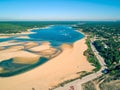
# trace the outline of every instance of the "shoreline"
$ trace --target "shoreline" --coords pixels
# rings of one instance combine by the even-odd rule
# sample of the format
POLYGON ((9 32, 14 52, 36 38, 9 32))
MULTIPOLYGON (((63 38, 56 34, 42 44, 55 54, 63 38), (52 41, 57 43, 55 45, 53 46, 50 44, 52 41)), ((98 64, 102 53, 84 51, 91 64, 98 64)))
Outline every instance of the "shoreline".
POLYGON ((54 25, 48 25, 48 26, 37 28, 35 28, 27 29, 27 31, 19 33, 12 33, 8 34, 0 33, 0 39, 8 38, 12 36, 21 35, 23 35, 32 34, 36 32, 31 32, 31 30, 36 30, 48 28, 49 27, 54 25))
POLYGON ((72 79, 77 77, 80 75, 75 73, 85 71, 91 71, 93 68, 89 62, 88 62, 86 57, 83 54, 84 50, 88 49, 87 48, 85 42, 85 37, 81 39, 73 43, 73 46, 68 45, 64 44, 61 46, 62 50, 61 54, 50 60, 46 63, 36 68, 24 73, 14 76, 6 78, 0 78, 1 83, 0 81, 1 86, 0 89, 3 90, 9 90, 7 89, 16 90, 31 90, 32 88, 44 90, 48 90, 48 89, 53 87, 66 80, 72 79), (18 80, 19 80, 19 82, 15 82, 18 80), (87 64, 87 68, 86 66, 87 64), (12 80, 12 84, 11 82, 12 80), (6 86, 7 84, 7 88, 6 86))
MULTIPOLYGON (((86 35, 80 31, 76 30, 78 32, 84 35, 84 37, 83 38, 76 41, 71 45, 67 44, 63 44, 59 47, 62 49, 62 52, 57 56, 51 59, 46 63, 42 64, 44 65, 38 66, 38 67, 24 73, 18 75, 5 78, 0 78, 1 83, 0 81, 1 86, 0 89, 3 90, 9 90, 7 89, 14 90, 31 90, 32 88, 44 90, 48 90, 48 89, 53 87, 64 81, 76 78, 80 76, 81 75, 77 73, 79 72, 86 71, 88 72, 93 71, 91 70, 95 68, 88 62, 87 57, 83 55, 83 52, 87 49, 86 40, 86 35), (19 82, 15 82, 18 81, 19 79, 19 82), (12 84, 11 82, 12 80, 12 84), (7 84, 7 88, 6 86, 7 84)), ((28 54, 30 55, 30 53, 26 53, 26 55, 25 55, 25 51, 24 53, 23 51, 18 53, 21 55, 23 54, 24 56, 29 55, 28 54)), ((36 51, 38 50, 38 47, 34 48, 32 49, 36 51)), ((30 29, 29 32, 35 29, 30 29)), ((23 47, 20 47, 20 51, 22 49, 23 47)), ((32 54, 31 56, 36 56, 36 54, 34 55, 32 54)))

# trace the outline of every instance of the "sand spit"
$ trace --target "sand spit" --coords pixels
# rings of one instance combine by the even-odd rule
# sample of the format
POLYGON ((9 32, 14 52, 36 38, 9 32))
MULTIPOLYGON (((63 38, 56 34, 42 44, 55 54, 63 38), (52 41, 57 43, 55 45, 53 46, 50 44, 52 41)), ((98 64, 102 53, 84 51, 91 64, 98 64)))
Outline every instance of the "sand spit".
MULTIPOLYGON (((32 88, 35 88, 35 90, 49 90, 47 89, 58 84, 59 83, 64 81, 65 80, 77 77, 78 75, 75 73, 82 71, 91 71, 94 67, 88 62, 86 57, 83 54, 83 53, 87 48, 86 44, 85 43, 85 38, 80 40, 79 40, 72 45, 67 45, 65 44, 61 46, 61 47, 63 51, 61 54, 56 57, 52 59, 46 63, 40 66, 25 73, 20 74, 15 76, 4 78, 0 78, 0 90, 32 90, 32 88)), ((26 56, 30 56, 32 55, 28 55, 27 52, 21 51, 18 52, 20 55, 21 53, 26 56)))
POLYGON ((0 39, 9 38, 11 36, 0 36, 0 39))
POLYGON ((24 44, 24 45, 26 49, 34 47, 38 45, 38 43, 34 42, 28 42, 24 44))
POLYGON ((40 56, 33 56, 35 57, 31 56, 33 57, 14 57, 13 61, 14 63, 23 64, 33 64, 37 62, 39 60, 40 56))
POLYGON ((45 42, 47 43, 43 42, 42 45, 37 46, 29 49, 29 50, 37 52, 38 51, 47 50, 45 49, 50 49, 50 47, 51 47, 49 43, 45 42))
POLYGON ((4 47, 0 46, 0 51, 5 49, 4 48, 4 47))
POLYGON ((18 39, 30 39, 29 36, 17 36, 19 37, 15 37, 18 39))
POLYGON ((48 28, 51 26, 52 26, 54 25, 49 25, 44 27, 39 28, 35 28, 27 29, 27 31, 18 33, 13 33, 7 34, 1 33, 0 35, 0 39, 9 38, 13 36, 18 36, 15 38, 24 39, 29 39, 29 37, 27 36, 23 36, 26 35, 33 34, 37 32, 32 32, 32 30, 38 30, 42 29, 40 30, 48 28))
POLYGON ((7 49, 3 50, 0 51, 0 55, 5 54, 6 54, 7 57, 7 54, 5 53, 9 53, 18 51, 24 49, 24 47, 22 46, 12 46, 7 49))
POLYGON ((12 50, 5 50, 0 52, 0 61, 6 60, 11 58, 18 57, 24 57, 28 58, 29 57, 30 58, 38 56, 38 55, 25 51, 21 50, 13 49, 14 50, 10 49, 12 50))
POLYGON ((14 40, 10 40, 12 41, 0 42, 0 46, 8 46, 13 45, 22 44, 19 42, 15 42, 14 40))

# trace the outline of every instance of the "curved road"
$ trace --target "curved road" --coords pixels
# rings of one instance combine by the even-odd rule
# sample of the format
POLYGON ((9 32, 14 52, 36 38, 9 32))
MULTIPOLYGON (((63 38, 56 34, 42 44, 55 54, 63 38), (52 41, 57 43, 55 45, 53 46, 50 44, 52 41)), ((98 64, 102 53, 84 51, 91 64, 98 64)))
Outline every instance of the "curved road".
POLYGON ((78 79, 67 84, 66 84, 62 87, 55 88, 54 90, 82 90, 82 84, 83 84, 96 78, 102 75, 104 73, 100 72, 105 68, 107 68, 103 58, 99 55, 99 53, 94 46, 94 45, 91 44, 93 43, 90 43, 92 51, 93 51, 96 57, 99 61, 99 62, 101 65, 101 69, 99 71, 92 74, 86 76, 81 79, 78 79))

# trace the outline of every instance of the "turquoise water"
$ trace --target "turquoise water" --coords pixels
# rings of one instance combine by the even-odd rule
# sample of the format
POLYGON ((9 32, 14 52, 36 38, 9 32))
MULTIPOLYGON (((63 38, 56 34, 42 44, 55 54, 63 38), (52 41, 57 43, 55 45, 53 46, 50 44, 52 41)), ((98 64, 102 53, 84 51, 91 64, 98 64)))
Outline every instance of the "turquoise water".
POLYGON ((38 66, 43 64, 48 61, 48 59, 43 57, 42 57, 38 60, 39 61, 33 64, 18 64, 13 62, 13 59, 11 59, 0 62, 0 68, 1 66, 4 70, 5 71, 1 73, 0 71, 0 77, 7 77, 19 74, 25 72, 34 68, 38 66))
MULTIPOLYGON (((70 44, 84 37, 84 35, 78 32, 72 28, 67 26, 50 26, 50 27, 37 30, 33 30, 31 31, 36 33, 32 34, 26 35, 30 37, 30 39, 20 39, 16 38, 16 36, 8 38, 2 39, 0 39, 0 42, 12 40, 15 40, 19 42, 20 41, 32 41, 39 42, 39 43, 43 41, 48 41, 50 42, 52 46, 58 46, 64 43, 66 43, 70 44)), ((49 60, 49 59, 43 57, 41 58, 40 58, 38 62, 34 64, 18 64, 13 62, 13 59, 11 59, 0 62, 0 67, 4 69, 4 72, 0 72, 0 76, 2 77, 6 77, 16 75, 32 69, 40 65, 41 65, 49 60)))
POLYGON ((14 37, 10 37, 8 38, 0 38, 0 42, 9 41, 10 40, 14 40, 14 37))
POLYGON ((70 44, 76 41, 77 40, 78 40, 84 37, 84 35, 78 32, 72 28, 68 26, 58 26, 54 25, 56 26, 50 26, 50 27, 37 30, 33 30, 31 31, 36 33, 32 34, 28 34, 27 36, 31 37, 28 39, 20 39, 16 38, 16 36, 13 37, 0 39, 0 43, 1 42, 12 40, 15 40, 19 42, 20 41, 47 41, 51 42, 51 45, 54 46, 58 46, 62 44, 63 43, 69 43, 67 44, 71 43, 70 44))
POLYGON ((42 29, 37 30, 33 30, 31 31, 36 33, 28 35, 31 39, 32 39, 40 41, 38 40, 47 41, 52 42, 50 43, 54 46, 55 45, 61 45, 63 43, 71 43, 75 42, 75 41, 80 39, 84 37, 84 35, 76 31, 72 28, 67 26, 50 26, 50 27, 42 29))

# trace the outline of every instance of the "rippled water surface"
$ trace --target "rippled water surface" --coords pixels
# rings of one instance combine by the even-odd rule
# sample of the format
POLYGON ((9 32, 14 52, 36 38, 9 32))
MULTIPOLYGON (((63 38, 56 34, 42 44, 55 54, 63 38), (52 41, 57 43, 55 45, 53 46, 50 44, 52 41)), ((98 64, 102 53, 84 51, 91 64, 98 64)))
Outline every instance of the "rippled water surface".
POLYGON ((38 40, 49 41, 53 44, 57 44, 55 45, 59 44, 66 43, 72 43, 79 39, 83 38, 84 36, 84 35, 76 31, 72 28, 67 26, 50 26, 50 27, 38 30, 32 30, 32 32, 36 32, 34 34, 30 34, 29 37, 32 39, 38 40))

